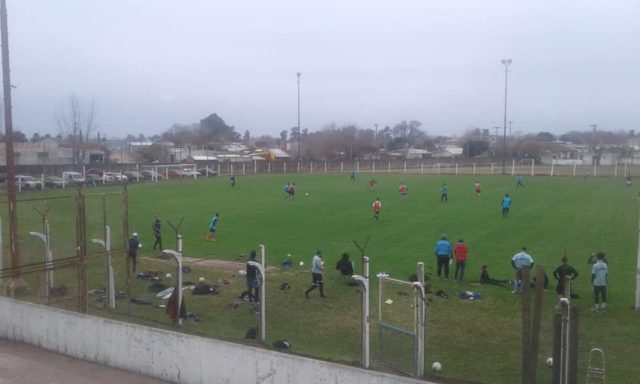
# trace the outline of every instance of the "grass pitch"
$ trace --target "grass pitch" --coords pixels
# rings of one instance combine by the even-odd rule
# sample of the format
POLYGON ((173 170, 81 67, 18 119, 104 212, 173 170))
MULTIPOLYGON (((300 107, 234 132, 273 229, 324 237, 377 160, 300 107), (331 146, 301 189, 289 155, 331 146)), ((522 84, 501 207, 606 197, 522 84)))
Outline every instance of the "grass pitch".
MULTIPOLYGON (((266 245, 268 265, 278 268, 289 253, 295 267, 271 272, 268 277, 268 339, 289 338, 296 353, 349 363, 359 361, 360 289, 345 286, 334 267, 342 252, 349 252, 360 273, 359 253, 352 240, 361 243, 370 236, 366 252, 371 260, 371 275, 385 271, 392 277, 405 280, 416 270, 416 263, 423 260, 427 274, 435 278, 434 244, 444 232, 453 243, 463 237, 470 250, 464 283, 449 281, 433 280, 433 289, 448 291, 450 298, 445 300, 432 296, 427 312, 427 368, 434 360, 443 363, 443 377, 487 383, 510 383, 519 381, 521 312, 520 298, 505 288, 473 286, 482 264, 487 264, 492 278, 512 278, 511 257, 525 244, 537 264, 545 266, 552 283, 545 295, 540 353, 539 381, 546 381, 552 373, 542 362, 551 355, 552 317, 556 300, 552 272, 564 254, 580 274, 572 288, 581 298, 572 302, 581 309, 580 328, 579 383, 585 378, 588 352, 593 346, 605 349, 609 381, 624 382, 640 374, 636 361, 640 358, 639 316, 632 308, 634 302, 638 215, 638 188, 626 188, 622 179, 528 177, 524 181, 525 188, 516 189, 513 176, 438 176, 378 174, 376 192, 366 188, 370 175, 359 174, 355 183, 349 180, 349 174, 282 175, 239 176, 237 186, 232 190, 227 177, 129 186, 129 232, 137 231, 143 244, 139 269, 171 270, 171 263, 156 259, 160 252, 150 250, 153 242, 151 224, 156 213, 163 221, 164 247, 173 248, 172 231, 166 220, 176 223, 185 218, 179 232, 184 236, 184 256, 244 262, 244 256, 259 244, 266 245), (607 253, 610 265, 607 313, 590 313, 591 300, 589 255, 600 250, 607 253), (325 287, 328 298, 321 300, 316 290, 308 301, 302 293, 310 284, 310 262, 315 250, 322 250, 326 260, 325 287), (220 215, 216 242, 205 242, 209 220, 218 211, 220 215), (509 217, 503 220, 499 203, 506 192, 514 200, 509 217), (288 180, 297 183, 297 194, 293 201, 285 199, 283 189, 288 180), (469 290, 483 294, 482 301, 459 300, 456 293, 469 290), (371 206, 377 196, 383 203, 380 223, 373 220, 371 206), (401 200, 397 188, 402 181, 410 187, 407 200, 401 200), (444 182, 449 186, 449 201, 441 204, 439 192, 444 182), (482 185, 482 195, 476 199, 472 185, 477 179, 482 185), (290 291, 280 291, 277 286, 286 281, 293 287, 290 291)), ((242 340, 246 329, 259 321, 245 306, 231 311, 223 308, 245 288, 243 279, 233 275, 243 264, 217 269, 195 265, 190 279, 228 280, 221 295, 209 297, 186 297, 188 310, 203 315, 202 323, 185 323, 185 330, 225 339, 242 340)), ((155 307, 133 307, 135 318, 166 322, 166 315, 155 307)), ((373 362, 377 348, 377 283, 372 284, 372 312, 373 362)), ((152 298, 144 282, 133 280, 134 295, 152 298)), ((395 308, 399 320, 412 315, 411 308, 395 308)), ((90 286, 101 286, 100 273, 97 264, 90 286)), ((124 313, 127 307, 120 302, 118 313, 124 313)), ((92 313, 107 314, 92 305, 92 313)))

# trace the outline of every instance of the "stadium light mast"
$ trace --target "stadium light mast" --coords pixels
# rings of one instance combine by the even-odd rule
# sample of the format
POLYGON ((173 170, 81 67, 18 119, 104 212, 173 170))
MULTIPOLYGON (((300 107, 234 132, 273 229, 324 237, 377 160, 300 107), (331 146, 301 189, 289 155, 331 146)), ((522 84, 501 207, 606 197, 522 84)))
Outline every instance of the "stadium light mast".
POLYGON ((501 61, 505 68, 505 82, 504 105, 504 113, 503 136, 503 143, 502 170, 502 174, 505 175, 506 173, 505 169, 506 167, 506 137, 507 115, 507 103, 508 67, 511 65, 512 61, 511 59, 502 59, 501 61))
POLYGON ((297 72, 297 120, 298 150, 298 161, 301 162, 301 136, 300 115, 300 84, 301 72, 297 72))

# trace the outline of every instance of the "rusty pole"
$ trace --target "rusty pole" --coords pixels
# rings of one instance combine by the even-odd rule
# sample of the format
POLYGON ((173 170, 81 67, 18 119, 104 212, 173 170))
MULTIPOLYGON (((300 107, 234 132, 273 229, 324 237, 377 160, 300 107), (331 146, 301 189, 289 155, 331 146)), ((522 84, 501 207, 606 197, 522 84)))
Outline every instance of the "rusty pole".
POLYGON ((4 112, 5 128, 6 161, 7 167, 7 190, 9 210, 9 225, 10 231, 9 235, 10 251, 12 274, 12 279, 19 278, 19 247, 17 231, 18 226, 17 219, 17 211, 14 160, 12 117, 11 86, 10 75, 8 30, 6 0, 0 0, 0 33, 3 81, 4 112))

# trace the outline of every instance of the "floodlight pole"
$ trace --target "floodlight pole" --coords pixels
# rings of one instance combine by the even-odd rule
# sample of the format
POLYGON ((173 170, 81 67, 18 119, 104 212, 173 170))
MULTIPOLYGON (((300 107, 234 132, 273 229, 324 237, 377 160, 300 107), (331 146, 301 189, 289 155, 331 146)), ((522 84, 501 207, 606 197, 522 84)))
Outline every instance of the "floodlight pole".
POLYGON ((50 290, 53 286, 52 255, 50 248, 50 240, 49 225, 47 217, 45 216, 43 221, 44 233, 36 232, 29 232, 30 235, 38 238, 43 242, 44 246, 45 273, 45 296, 49 299, 50 290))
POLYGON ((370 318, 369 314, 370 310, 369 273, 369 256, 362 256, 363 266, 363 276, 353 274, 352 279, 357 281, 362 285, 363 289, 362 298, 363 296, 362 309, 362 363, 364 368, 370 368, 370 318))
POLYGON ((116 309, 115 286, 113 269, 112 264, 111 241, 111 235, 110 226, 105 226, 105 240, 97 239, 91 239, 92 243, 99 245, 104 248, 106 255, 106 263, 105 267, 106 271, 106 289, 107 309, 116 309))
POLYGON ((259 245, 260 252, 261 258, 261 262, 252 261, 248 261, 248 264, 257 268, 259 272, 261 277, 260 288, 260 325, 259 329, 261 342, 266 342, 266 276, 265 249, 264 245, 259 245))
POLYGON ((510 59, 504 59, 501 61, 505 68, 505 82, 504 105, 504 114, 503 137, 503 143, 502 170, 502 174, 505 175, 506 159, 506 135, 507 113, 507 100, 508 68, 510 64, 511 66, 512 60, 510 59))
POLYGON ((177 286, 176 288, 178 292, 177 319, 178 317, 177 324, 182 326, 182 319, 180 314, 182 303, 182 236, 177 234, 178 244, 178 251, 168 250, 163 250, 163 253, 171 255, 175 259, 177 263, 177 269, 176 273, 177 279, 177 286))
POLYGON ((417 291, 419 295, 416 298, 415 307, 417 311, 417 329, 416 333, 417 341, 416 345, 417 353, 416 376, 421 378, 424 374, 425 348, 424 338, 425 334, 425 305, 424 268, 424 262, 417 262, 417 275, 418 281, 413 283, 413 286, 417 291))

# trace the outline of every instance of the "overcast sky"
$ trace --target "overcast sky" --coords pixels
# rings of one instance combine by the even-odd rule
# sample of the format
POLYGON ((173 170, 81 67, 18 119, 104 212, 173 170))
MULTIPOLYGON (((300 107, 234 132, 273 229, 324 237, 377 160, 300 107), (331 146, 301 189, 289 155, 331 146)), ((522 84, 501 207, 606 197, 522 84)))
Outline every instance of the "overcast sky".
POLYGON ((533 1, 495 0, 278 0, 224 1, 204 0, 8 0, 11 59, 15 128, 27 133, 58 133, 53 114, 72 93, 84 100, 96 99, 100 131, 110 137, 160 133, 175 123, 193 123, 214 112, 240 132, 276 135, 297 125, 297 72, 301 72, 301 126, 314 132, 332 122, 340 125, 353 123, 362 128, 395 124, 403 120, 419 120, 429 134, 461 135, 470 127, 490 128, 503 125, 505 71, 500 59, 513 59, 509 72, 508 119, 513 121, 513 131, 530 132, 545 130, 556 133, 587 129, 594 123, 604 130, 640 130, 640 2, 628 0, 533 1))

